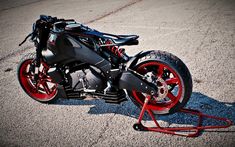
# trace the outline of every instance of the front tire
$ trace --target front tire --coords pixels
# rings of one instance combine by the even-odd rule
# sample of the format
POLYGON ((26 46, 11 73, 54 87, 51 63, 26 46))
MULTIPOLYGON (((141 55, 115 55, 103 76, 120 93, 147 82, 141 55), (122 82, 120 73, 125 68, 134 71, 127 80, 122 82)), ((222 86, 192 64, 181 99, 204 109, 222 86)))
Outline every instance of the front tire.
POLYGON ((56 99, 57 98, 58 88, 57 84, 55 83, 53 83, 52 79, 47 74, 47 72, 49 68, 45 62, 41 61, 40 67, 39 70, 39 78, 37 81, 34 79, 35 61, 36 54, 34 53, 29 53, 22 58, 18 66, 17 70, 17 74, 19 82, 23 90, 32 98, 37 101, 44 103, 50 103, 56 99))
MULTIPOLYGON (((191 75, 188 69, 184 63, 177 57, 169 53, 161 51, 152 51, 140 58, 135 66, 131 67, 132 69, 136 71, 140 74, 144 76, 149 77, 149 75, 153 75, 156 80, 152 82, 154 82, 158 88, 158 94, 148 103, 154 114, 171 114, 177 112, 181 108, 185 106, 189 99, 191 95, 192 91, 192 80, 191 75)), ((142 107, 145 99, 145 94, 133 90, 131 91, 127 91, 130 98, 140 109, 142 107)))

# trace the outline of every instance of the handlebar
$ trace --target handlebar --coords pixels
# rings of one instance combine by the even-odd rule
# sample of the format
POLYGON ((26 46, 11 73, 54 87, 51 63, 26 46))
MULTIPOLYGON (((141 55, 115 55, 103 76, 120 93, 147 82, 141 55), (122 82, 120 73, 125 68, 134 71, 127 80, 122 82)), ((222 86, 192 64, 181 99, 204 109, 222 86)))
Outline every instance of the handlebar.
POLYGON ((25 43, 28 38, 32 36, 33 33, 31 33, 27 35, 26 38, 18 45, 20 46, 25 43))
POLYGON ((56 17, 49 16, 45 15, 40 15, 40 18, 36 21, 37 22, 33 24, 33 28, 32 33, 28 34, 26 37, 19 45, 20 46, 25 43, 28 38, 31 37, 31 41, 32 39, 33 41, 36 36, 37 34, 36 30, 37 32, 37 28, 43 28, 47 27, 52 28, 53 24, 60 21, 64 21, 65 22, 70 21, 74 21, 74 19, 59 19, 56 17))
POLYGON ((56 17, 49 16, 45 15, 40 15, 40 20, 46 21, 48 23, 53 23, 61 21, 74 21, 74 19, 59 19, 56 17))

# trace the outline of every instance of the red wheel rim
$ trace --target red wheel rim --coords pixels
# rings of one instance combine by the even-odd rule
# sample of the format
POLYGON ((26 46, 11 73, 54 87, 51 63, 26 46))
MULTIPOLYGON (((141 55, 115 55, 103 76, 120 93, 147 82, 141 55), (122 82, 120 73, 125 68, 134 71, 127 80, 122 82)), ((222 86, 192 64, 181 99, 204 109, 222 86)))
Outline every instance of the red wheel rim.
MULTIPOLYGON (((170 110, 173 107, 179 102, 182 95, 182 84, 179 76, 176 71, 172 69, 172 68, 165 64, 158 62, 151 61, 140 65, 137 69, 136 71, 139 73, 143 75, 147 73, 148 72, 154 72, 156 73, 156 77, 160 77, 162 78, 166 71, 170 72, 171 75, 172 76, 164 80, 168 87, 170 87, 170 85, 174 84, 177 91, 174 91, 174 94, 172 90, 168 89, 168 92, 166 96, 166 101, 163 101, 159 102, 156 100, 151 100, 149 103, 149 108, 153 110, 160 111, 170 110), (156 69, 156 71, 148 71, 149 66, 150 67, 155 67, 156 69)), ((146 97, 141 93, 134 90, 133 89, 132 94, 135 99, 139 104, 143 105, 145 98, 146 97)))
POLYGON ((39 101, 48 101, 53 99, 57 93, 57 84, 53 83, 52 80, 46 73, 49 68, 46 64, 45 62, 41 62, 41 64, 39 70, 39 79, 36 86, 34 81, 34 77, 30 71, 29 69, 31 64, 33 60, 25 60, 21 65, 19 73, 19 79, 22 86, 28 95, 35 99, 39 101))

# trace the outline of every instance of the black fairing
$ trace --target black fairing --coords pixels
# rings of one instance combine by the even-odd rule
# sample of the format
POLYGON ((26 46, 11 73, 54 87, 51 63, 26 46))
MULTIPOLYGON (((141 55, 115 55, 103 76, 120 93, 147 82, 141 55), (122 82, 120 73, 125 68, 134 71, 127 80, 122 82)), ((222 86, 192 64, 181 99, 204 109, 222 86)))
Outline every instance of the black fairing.
POLYGON ((105 59, 95 52, 93 49, 89 48, 80 41, 71 35, 63 32, 59 33, 55 32, 51 32, 49 37, 47 47, 48 45, 48 50, 44 51, 43 54, 46 60, 49 65, 58 64, 65 64, 74 61, 79 61, 90 64, 95 66, 105 73, 109 72, 111 68, 111 66, 110 62, 105 59))

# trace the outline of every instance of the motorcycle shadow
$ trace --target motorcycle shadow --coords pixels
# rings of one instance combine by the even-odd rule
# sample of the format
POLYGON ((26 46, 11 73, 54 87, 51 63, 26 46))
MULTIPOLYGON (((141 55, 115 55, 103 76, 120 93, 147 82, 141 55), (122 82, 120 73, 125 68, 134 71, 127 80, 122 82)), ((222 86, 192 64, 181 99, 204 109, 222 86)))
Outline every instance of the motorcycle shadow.
MULTIPOLYGON (((140 109, 139 109, 130 101, 123 102, 123 103, 119 105, 113 104, 108 104, 103 101, 104 100, 96 99, 89 100, 67 99, 59 99, 53 104, 60 105, 89 105, 91 106, 89 111, 87 112, 90 114, 95 114, 93 115, 112 113, 117 115, 117 114, 126 116, 138 119, 138 117, 140 113, 140 109)), ((193 92, 191 97, 188 103, 187 102, 186 108, 190 108, 193 109, 198 110, 206 114, 221 117, 227 118, 235 122, 235 103, 227 103, 218 101, 199 92, 193 92)), ((159 121, 164 123, 163 124, 167 123, 167 126, 171 126, 171 125, 175 126, 175 124, 180 125, 197 125, 197 121, 198 117, 192 115, 181 113, 173 113, 175 114, 167 115, 161 115, 157 116, 159 121)), ((212 120, 213 119, 204 119, 203 121, 203 125, 217 125, 221 124, 221 122, 212 120)), ((145 113, 143 120, 146 122, 151 121, 151 118, 145 113)))

